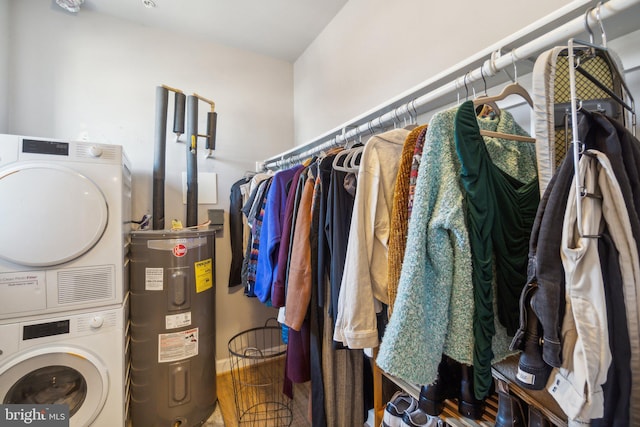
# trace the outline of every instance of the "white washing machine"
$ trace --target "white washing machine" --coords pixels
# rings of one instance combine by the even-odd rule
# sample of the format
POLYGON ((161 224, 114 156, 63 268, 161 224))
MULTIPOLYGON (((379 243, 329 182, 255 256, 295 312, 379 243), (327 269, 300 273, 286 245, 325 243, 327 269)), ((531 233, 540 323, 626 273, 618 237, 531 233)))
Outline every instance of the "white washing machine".
POLYGON ((128 247, 130 227, 125 223, 131 219, 131 174, 129 164, 121 146, 7 135, 0 136, 0 324, 28 316, 121 304, 128 288, 128 247))
POLYGON ((42 318, 0 325, 0 404, 65 404, 69 405, 70 427, 121 427, 125 425, 128 414, 128 351, 127 316, 128 306, 126 302, 121 308, 97 311, 86 311, 71 315, 42 318))

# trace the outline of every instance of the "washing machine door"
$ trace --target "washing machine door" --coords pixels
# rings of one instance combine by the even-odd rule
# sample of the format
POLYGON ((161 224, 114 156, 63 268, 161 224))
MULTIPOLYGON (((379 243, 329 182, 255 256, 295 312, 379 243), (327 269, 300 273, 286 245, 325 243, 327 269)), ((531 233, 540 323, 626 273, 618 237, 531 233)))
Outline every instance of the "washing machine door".
POLYGON ((109 386, 107 371, 100 361, 90 354, 79 349, 64 347, 49 347, 30 352, 0 367, 0 402, 4 404, 65 404, 69 406, 70 427, 79 427, 90 426, 102 409, 106 400, 109 386))
POLYGON ((90 250, 99 240, 105 231, 108 220, 108 206, 105 196, 94 182, 82 174, 67 167, 53 163, 37 162, 23 162, 0 170, 0 239, 3 243, 0 247, 0 257, 14 263, 27 266, 42 267, 60 264, 73 260, 90 250))

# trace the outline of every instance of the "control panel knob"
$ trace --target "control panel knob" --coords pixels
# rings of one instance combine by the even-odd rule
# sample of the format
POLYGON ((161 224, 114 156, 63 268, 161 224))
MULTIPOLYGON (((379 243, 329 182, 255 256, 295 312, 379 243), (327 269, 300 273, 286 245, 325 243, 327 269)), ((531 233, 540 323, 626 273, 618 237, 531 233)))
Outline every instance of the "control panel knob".
POLYGON ((96 157, 100 157, 103 153, 103 149, 97 146, 91 146, 89 150, 91 156, 96 157))
POLYGON ((92 328, 97 329, 103 326, 104 320, 102 316, 97 315, 93 317, 92 317, 89 323, 91 327, 92 328))

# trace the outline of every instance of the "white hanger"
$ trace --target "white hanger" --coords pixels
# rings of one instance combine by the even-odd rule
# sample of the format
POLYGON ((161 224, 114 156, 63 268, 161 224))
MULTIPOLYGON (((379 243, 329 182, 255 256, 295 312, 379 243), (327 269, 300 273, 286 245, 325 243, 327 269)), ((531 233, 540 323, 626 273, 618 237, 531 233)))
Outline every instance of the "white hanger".
MULTIPOLYGON (((517 95, 523 98, 532 109, 533 107, 533 102, 529 94, 524 87, 517 82, 517 68, 515 64, 515 58, 512 51, 512 58, 514 69, 514 82, 507 85, 503 89, 498 95, 487 97, 484 96, 474 99, 474 106, 489 104, 495 104, 496 101, 502 100, 511 95, 517 95)), ((518 141, 535 143, 536 142, 535 138, 524 136, 484 130, 480 130, 480 135, 518 141)), ((481 73, 484 78, 481 67, 481 73)))

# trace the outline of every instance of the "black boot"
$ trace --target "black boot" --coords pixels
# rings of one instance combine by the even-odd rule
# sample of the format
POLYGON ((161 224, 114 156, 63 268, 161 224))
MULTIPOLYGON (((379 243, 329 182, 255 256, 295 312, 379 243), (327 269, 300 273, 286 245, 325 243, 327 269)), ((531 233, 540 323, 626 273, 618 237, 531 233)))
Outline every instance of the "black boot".
POLYGON ((462 364, 461 367, 461 373, 460 392, 458 406, 458 412, 465 417, 475 419, 480 419, 484 411, 484 399, 480 400, 475 398, 473 382, 473 367, 468 365, 462 364))
POLYGON ((540 410, 532 406, 529 406, 529 416, 528 427, 552 427, 551 423, 540 411, 540 410))
POLYGON ((508 393, 508 390, 502 390, 498 386, 498 411, 497 413, 495 427, 524 427, 527 425, 522 404, 519 398, 508 393))
POLYGON ((460 384, 460 364, 451 359, 444 354, 438 367, 438 374, 436 380, 431 384, 422 386, 419 398, 419 408, 426 413, 433 416, 439 415, 443 410, 445 400, 458 397, 458 384, 460 384))
POLYGON ((546 384, 552 368, 542 359, 542 347, 540 343, 539 326, 539 322, 530 305, 530 301, 526 303, 527 317, 527 327, 524 339, 524 350, 521 354, 519 359, 518 372, 516 376, 516 382, 521 386, 528 389, 540 390, 544 388, 546 384))

